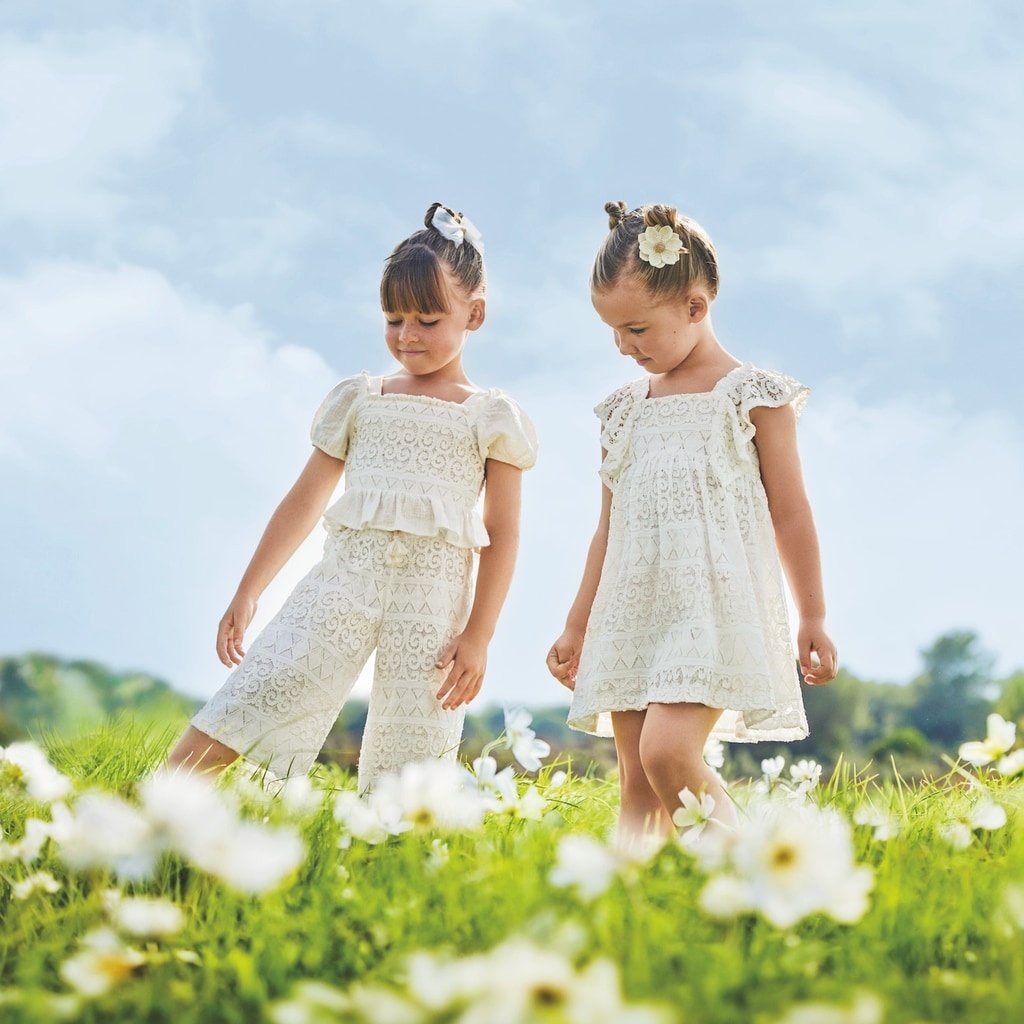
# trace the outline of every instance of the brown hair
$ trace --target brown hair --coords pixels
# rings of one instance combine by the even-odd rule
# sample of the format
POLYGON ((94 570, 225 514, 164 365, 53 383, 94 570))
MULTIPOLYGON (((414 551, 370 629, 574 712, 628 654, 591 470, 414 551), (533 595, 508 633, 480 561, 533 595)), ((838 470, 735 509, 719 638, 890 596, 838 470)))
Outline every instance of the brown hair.
POLYGON ((713 299, 719 289, 719 273, 716 252, 709 235, 696 221, 678 213, 675 207, 659 204, 645 204, 628 213, 625 202, 605 203, 610 229, 595 258, 591 278, 591 289, 600 292, 608 291, 623 274, 636 274, 652 297, 668 300, 682 296, 695 284, 703 284, 713 299), (640 258, 638 238, 649 226, 669 226, 680 238, 684 249, 677 263, 656 267, 640 258))
MULTIPOLYGON (((482 255, 467 238, 459 245, 444 237, 432 224, 433 215, 442 204, 433 202, 424 217, 425 228, 414 233, 397 245, 386 260, 380 287, 381 308, 389 312, 449 313, 442 261, 454 276, 457 283, 469 298, 481 297, 486 289, 486 272, 482 255)), ((463 215, 443 207, 458 222, 463 215)))

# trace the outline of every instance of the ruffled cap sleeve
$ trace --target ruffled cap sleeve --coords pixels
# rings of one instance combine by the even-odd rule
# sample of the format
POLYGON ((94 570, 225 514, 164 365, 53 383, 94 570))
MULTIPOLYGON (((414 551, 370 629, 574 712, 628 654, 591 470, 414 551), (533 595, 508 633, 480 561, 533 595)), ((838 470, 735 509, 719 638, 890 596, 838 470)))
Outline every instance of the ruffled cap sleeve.
POLYGON ((344 379, 335 386, 322 402, 313 419, 310 435, 312 443, 329 455, 341 460, 347 457, 355 412, 360 400, 369 390, 369 377, 366 373, 344 379))
POLYGON ((531 469, 535 464, 538 450, 538 443, 535 428, 531 420, 518 404, 500 390, 488 392, 476 421, 478 439, 482 460, 491 459, 509 464, 523 470, 531 469))
POLYGON ((732 389, 736 415, 734 424, 737 434, 737 447, 753 440, 755 429, 750 417, 751 410, 757 407, 778 407, 791 404, 797 417, 801 414, 809 396, 810 389, 793 378, 777 371, 760 369, 746 364, 731 372, 737 377, 732 389))
POLYGON ((622 472, 627 467, 630 448, 629 439, 636 403, 640 396, 640 388, 648 386, 644 378, 622 386, 593 408, 601 424, 601 446, 605 453, 599 473, 604 484, 613 492, 622 472))

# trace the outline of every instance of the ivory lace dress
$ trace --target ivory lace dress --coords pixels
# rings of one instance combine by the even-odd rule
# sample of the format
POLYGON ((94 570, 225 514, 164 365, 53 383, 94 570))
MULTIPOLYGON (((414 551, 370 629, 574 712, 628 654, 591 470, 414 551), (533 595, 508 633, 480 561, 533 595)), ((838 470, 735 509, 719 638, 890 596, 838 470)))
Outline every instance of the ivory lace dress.
POLYGON ((648 378, 624 385, 596 407, 605 455, 600 474, 612 493, 608 542, 601 576, 588 624, 569 719, 571 727, 599 735, 612 735, 610 712, 645 709, 649 703, 696 702, 725 710, 711 735, 729 741, 796 740, 808 734, 780 564, 753 436, 750 409, 792 403, 799 415, 809 390, 783 374, 744 364, 724 376, 710 392, 648 398, 648 378))
POLYGON ((374 678, 359 760, 359 789, 364 790, 379 776, 418 759, 457 755, 465 709, 444 710, 435 695, 445 675, 433 665, 446 644, 464 628, 472 602, 475 551, 490 542, 478 506, 488 458, 526 469, 534 464, 537 446, 533 425, 516 403, 498 389, 478 392, 461 404, 423 396, 381 394, 381 378, 364 374, 341 381, 317 411, 311 433, 313 444, 345 463, 343 493, 323 516, 327 536, 322 559, 296 587, 280 611, 251 644, 243 660, 192 723, 277 778, 308 772, 369 656, 376 650, 374 678))

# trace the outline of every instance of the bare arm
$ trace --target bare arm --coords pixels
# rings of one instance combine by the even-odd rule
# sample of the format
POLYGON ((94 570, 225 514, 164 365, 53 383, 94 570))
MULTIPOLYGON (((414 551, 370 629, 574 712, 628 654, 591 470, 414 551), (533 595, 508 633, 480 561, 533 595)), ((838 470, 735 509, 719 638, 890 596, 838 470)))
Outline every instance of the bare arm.
POLYGON ((773 523, 780 560, 787 577, 799 617, 797 646, 801 670, 807 683, 820 684, 830 681, 837 673, 837 654, 835 646, 825 628, 825 604, 818 538, 802 475, 797 446, 796 416, 791 404, 776 408, 758 407, 750 412, 756 432, 754 440, 759 454, 761 474, 773 523), (818 665, 813 664, 812 654, 818 659, 818 665))
POLYGON ((473 605, 465 628, 439 655, 436 665, 439 669, 452 666, 437 696, 447 710, 469 702, 479 693, 485 671, 487 650, 510 586, 517 557, 519 544, 522 470, 509 464, 489 459, 486 464, 483 517, 490 540, 489 544, 481 549, 473 605))
POLYGON ((602 505, 598 526, 590 545, 580 586, 567 617, 565 629, 553 645, 547 656, 547 666, 552 675, 570 690, 574 689, 576 677, 585 631, 600 579, 606 552, 612 495, 606 485, 602 490, 602 505))
POLYGON ((222 663, 229 667, 238 664, 244 655, 242 646, 244 634, 256 611, 258 600, 266 588, 318 522, 343 473, 344 463, 316 448, 293 486, 274 512, 242 577, 235 595, 219 624, 217 640, 217 652, 222 663))

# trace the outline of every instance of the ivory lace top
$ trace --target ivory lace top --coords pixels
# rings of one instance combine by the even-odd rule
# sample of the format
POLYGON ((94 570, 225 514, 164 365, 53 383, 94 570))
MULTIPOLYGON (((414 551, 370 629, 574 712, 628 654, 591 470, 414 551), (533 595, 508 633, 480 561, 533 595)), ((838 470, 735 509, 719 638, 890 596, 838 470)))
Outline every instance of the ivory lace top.
POLYGON ((600 735, 611 735, 610 711, 645 709, 649 703, 697 702, 725 710, 712 734, 727 741, 794 740, 807 734, 783 580, 750 418, 751 408, 792 403, 799 414, 809 390, 783 374, 744 364, 721 378, 710 392, 649 398, 647 377, 624 385, 596 407, 605 456, 599 473, 613 494, 606 555, 585 638, 569 719, 571 727, 600 735))
POLYGON ((498 388, 476 392, 462 404, 426 396, 381 393, 382 378, 364 373, 341 380, 327 396, 314 417, 311 434, 313 444, 334 457, 345 460, 344 491, 323 516, 327 526, 396 530, 422 536, 440 536, 458 547, 479 548, 490 543, 477 502, 484 482, 485 460, 494 459, 526 470, 536 462, 537 442, 532 422, 515 402, 498 388))

